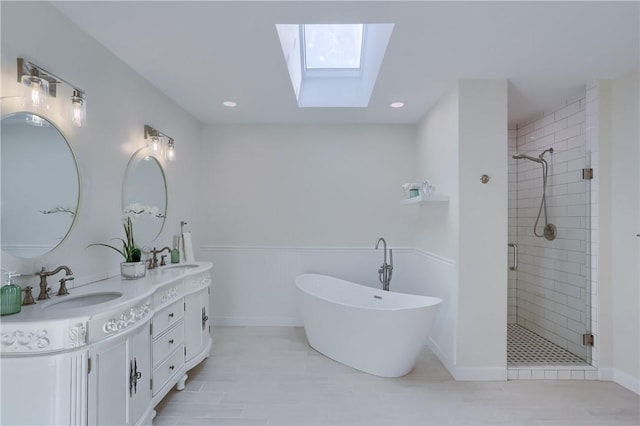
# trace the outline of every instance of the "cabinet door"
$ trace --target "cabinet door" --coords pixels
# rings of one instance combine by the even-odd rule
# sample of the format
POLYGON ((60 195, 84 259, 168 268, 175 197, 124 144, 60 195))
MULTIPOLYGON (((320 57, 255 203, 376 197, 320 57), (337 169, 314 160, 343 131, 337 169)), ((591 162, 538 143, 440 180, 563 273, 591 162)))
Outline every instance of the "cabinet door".
POLYGON ((209 330, 209 288, 205 288, 195 293, 185 296, 185 334, 186 360, 188 361, 200 353, 208 343, 210 337, 209 330))
POLYGON ((151 397, 151 356, 150 323, 145 326, 139 329, 129 338, 129 355, 127 367, 129 374, 130 383, 127 390, 130 401, 130 411, 129 424, 135 425, 150 405, 151 397))
POLYGON ((91 371, 89 375, 89 414, 88 424, 93 425, 124 425, 128 423, 128 403, 129 399, 128 388, 129 379, 128 360, 128 340, 125 336, 117 340, 97 346, 91 357, 91 371))
POLYGON ((89 381, 88 424, 93 425, 132 425, 136 423, 149 407, 151 398, 150 381, 151 376, 150 359, 150 324, 148 323, 133 332, 97 345, 91 355, 91 371, 89 375, 89 381))

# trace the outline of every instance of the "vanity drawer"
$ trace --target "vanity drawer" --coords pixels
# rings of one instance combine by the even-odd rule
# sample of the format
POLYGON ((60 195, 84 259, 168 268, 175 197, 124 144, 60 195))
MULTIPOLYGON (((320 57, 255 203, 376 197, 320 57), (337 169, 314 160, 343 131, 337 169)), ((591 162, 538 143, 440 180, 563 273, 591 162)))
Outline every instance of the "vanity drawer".
POLYGON ((184 364, 184 345, 181 344, 172 355, 159 365, 153 372, 153 395, 157 394, 175 374, 181 370, 184 364))
POLYGON ((171 351, 184 343, 184 325, 182 321, 178 322, 164 334, 153 341, 153 348, 152 352, 153 356, 153 365, 155 367, 168 356, 171 351))
POLYGON ((152 331, 152 337, 154 338, 160 335, 171 326, 181 320, 184 315, 184 301, 181 299, 154 314, 152 322, 153 326, 152 331))

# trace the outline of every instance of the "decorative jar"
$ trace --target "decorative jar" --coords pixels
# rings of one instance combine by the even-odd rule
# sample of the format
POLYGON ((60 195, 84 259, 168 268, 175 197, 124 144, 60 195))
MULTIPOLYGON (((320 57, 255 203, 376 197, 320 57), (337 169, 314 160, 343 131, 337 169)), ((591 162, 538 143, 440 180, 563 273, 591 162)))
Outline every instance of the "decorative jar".
POLYGON ((136 279, 145 277, 146 273, 146 262, 142 261, 143 262, 121 262, 121 277, 124 279, 136 279))

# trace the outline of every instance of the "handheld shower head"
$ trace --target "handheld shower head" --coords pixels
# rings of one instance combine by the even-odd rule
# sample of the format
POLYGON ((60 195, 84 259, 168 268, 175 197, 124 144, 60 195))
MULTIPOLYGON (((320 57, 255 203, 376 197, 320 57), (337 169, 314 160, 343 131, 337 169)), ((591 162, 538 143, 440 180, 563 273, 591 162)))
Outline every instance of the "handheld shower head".
POLYGON ((543 162, 542 161, 541 158, 537 158, 533 157, 523 154, 516 154, 511 157, 516 160, 525 159, 539 163, 543 162))

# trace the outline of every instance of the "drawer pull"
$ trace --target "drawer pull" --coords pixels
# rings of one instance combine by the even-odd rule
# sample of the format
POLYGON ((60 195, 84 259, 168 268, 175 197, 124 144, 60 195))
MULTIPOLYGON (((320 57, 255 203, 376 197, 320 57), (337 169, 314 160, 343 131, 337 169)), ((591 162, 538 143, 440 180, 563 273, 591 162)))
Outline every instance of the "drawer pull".
POLYGON ((176 369, 175 368, 175 366, 174 365, 170 365, 169 369, 172 370, 176 369))
POLYGON ((167 342, 172 345, 173 343, 174 345, 174 339, 171 339, 167 342))
POLYGON ((170 317, 168 318, 173 318, 174 317, 174 313, 173 312, 168 315, 170 317))

